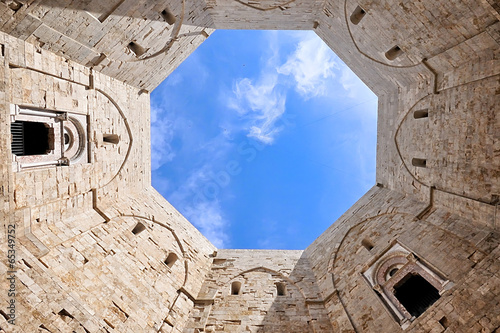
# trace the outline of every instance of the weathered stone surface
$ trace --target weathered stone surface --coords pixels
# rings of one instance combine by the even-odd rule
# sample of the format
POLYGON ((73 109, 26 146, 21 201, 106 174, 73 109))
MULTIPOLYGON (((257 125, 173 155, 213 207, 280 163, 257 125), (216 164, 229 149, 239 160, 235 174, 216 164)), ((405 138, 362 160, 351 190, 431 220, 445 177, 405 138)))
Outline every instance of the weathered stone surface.
POLYGON ((402 332, 498 332, 500 325, 500 212, 498 207, 500 192, 500 78, 500 17, 498 4, 493 0, 424 0, 411 2, 331 0, 177 0, 159 1, 114 0, 108 1, 8 0, 0 2, 0 275, 0 332, 402 332), (151 187, 149 95, 147 95, 216 29, 313 29, 379 97, 376 185, 304 251, 218 250, 151 187), (30 168, 19 171, 13 167, 10 124, 14 105, 45 111, 70 112, 87 118, 88 163, 30 168), (363 275, 395 243, 405 247, 410 259, 420 261, 448 284, 437 301, 418 317, 402 323, 380 293, 380 286, 372 287, 363 275), (14 268, 16 292, 16 325, 8 324, 9 274, 14 268), (15 227, 16 264, 9 268, 9 231, 15 227), (361 10, 365 13, 353 23, 350 15, 361 10), (237 295, 231 295, 233 281, 240 289, 237 295))

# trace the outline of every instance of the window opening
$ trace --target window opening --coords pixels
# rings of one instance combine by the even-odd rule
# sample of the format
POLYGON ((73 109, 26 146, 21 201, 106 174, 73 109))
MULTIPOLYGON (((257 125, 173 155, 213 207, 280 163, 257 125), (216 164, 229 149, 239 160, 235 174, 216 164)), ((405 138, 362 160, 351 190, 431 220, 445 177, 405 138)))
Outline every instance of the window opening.
POLYGON ((422 110, 418 110, 414 112, 414 119, 428 118, 428 109, 424 109, 422 110))
POLYGON ((240 295, 241 287, 241 282, 235 281, 236 282, 232 282, 231 287, 231 295, 240 295))
POLYGON ((366 14, 366 11, 362 8, 359 6, 358 5, 350 17, 350 21, 355 25, 359 24, 359 23, 363 18, 366 14))
POLYGON ((421 167, 425 168, 426 166, 426 159, 417 158, 413 158, 412 161, 412 165, 416 167, 421 167))
POLYGON ((172 268, 174 264, 175 264, 178 259, 178 257, 175 253, 171 252, 167 257, 164 262, 169 268, 172 268))
POLYGON ((48 154, 53 146, 53 134, 51 137, 49 129, 44 123, 20 121, 16 121, 11 124, 12 141, 11 143, 12 153, 18 156, 35 155, 44 155, 48 154))
POLYGON ((169 25, 173 25, 176 21, 176 18, 171 11, 167 8, 166 8, 160 13, 162 17, 169 25))
POLYGON ((62 310, 58 312, 58 315, 62 318, 65 323, 66 321, 66 323, 70 321, 75 318, 68 312, 68 311, 63 308, 62 310))
POLYGON ((285 296, 286 294, 286 284, 282 282, 278 282, 277 284, 276 282, 277 291, 277 295, 280 296, 285 296))
POLYGON ((362 240, 361 244, 369 251, 371 251, 373 249, 374 245, 369 239, 366 238, 362 240))
POLYGON ((145 49, 141 46, 138 44, 134 42, 130 42, 128 45, 128 48, 137 56, 135 57, 139 57, 145 53, 146 53, 146 49, 145 49))
POLYGON ((393 60, 400 56, 403 52, 397 44, 396 46, 395 46, 385 53, 386 58, 389 60, 393 60))
POLYGON ((12 0, 14 1, 10 1, 10 3, 8 5, 10 9, 16 13, 23 5, 22 3, 16 0, 12 0))
POLYGON ((444 328, 445 328, 445 329, 449 327, 449 322, 448 320, 445 316, 443 317, 439 320, 440 325, 444 328))
POLYGON ((439 291, 425 279, 418 274, 416 275, 410 275, 409 278, 403 280, 403 281, 399 286, 395 286, 394 291, 395 289, 394 295, 412 316, 417 317, 419 316, 428 308, 440 298, 439 291))
POLYGON ((105 143, 118 144, 119 142, 119 136, 115 134, 104 134, 103 137, 103 142, 105 143))
POLYGON ((141 223, 137 223, 137 224, 132 231, 132 233, 136 235, 145 230, 147 228, 141 223))

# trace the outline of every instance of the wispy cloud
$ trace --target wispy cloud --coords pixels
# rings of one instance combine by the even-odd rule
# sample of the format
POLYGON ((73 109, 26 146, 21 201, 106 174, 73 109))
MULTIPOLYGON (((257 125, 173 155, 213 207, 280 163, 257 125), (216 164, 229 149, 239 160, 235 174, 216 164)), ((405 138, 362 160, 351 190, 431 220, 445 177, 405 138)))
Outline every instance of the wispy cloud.
POLYGON ((218 248, 223 248, 227 247, 229 238, 226 232, 229 225, 228 221, 223 216, 221 207, 219 201, 204 201, 198 203, 195 205, 187 206, 185 213, 186 218, 197 227, 204 236, 218 248))
POLYGON ((285 111, 286 95, 277 89, 278 77, 277 73, 264 73, 255 84, 247 77, 236 82, 233 89, 234 97, 229 100, 229 107, 237 111, 240 116, 246 121, 247 125, 248 136, 256 139, 266 144, 272 144, 276 136, 281 129, 281 126, 276 126, 277 121, 285 111))
MULTIPOLYGON (((228 208, 224 206, 225 199, 232 195, 227 193, 221 194, 226 187, 217 177, 225 168, 231 157, 240 143, 232 141, 243 134, 262 143, 262 147, 273 144, 288 125, 286 110, 288 91, 290 99, 300 97, 304 100, 321 97, 323 105, 335 96, 357 98, 365 87, 314 33, 288 32, 286 41, 274 31, 267 34, 268 52, 261 62, 261 68, 253 76, 236 79, 221 90, 223 109, 220 113, 229 116, 218 118, 214 123, 207 112, 188 112, 190 103, 177 101, 176 96, 169 95, 169 88, 165 88, 165 92, 151 111, 152 172, 165 177, 161 167, 174 159, 184 161, 192 161, 192 154, 196 155, 197 163, 182 165, 183 171, 173 170, 175 177, 169 176, 168 181, 156 182, 171 202, 217 247, 226 248, 232 244, 229 234, 228 208)), ((195 59, 187 74, 172 73, 166 85, 174 86, 186 84, 190 76, 196 77, 194 88, 185 89, 202 90, 211 76, 210 71, 204 68, 200 59, 195 59)), ((258 244, 264 248, 283 247, 277 237, 268 236, 261 239, 258 244)), ((269 221, 268 228, 275 228, 274 224, 269 221)), ((366 154, 360 148, 357 155, 366 154)), ((279 234, 274 231, 267 234, 279 234)), ((261 149, 252 149, 256 152, 261 149)))
POLYGON ((226 105, 231 109, 236 111, 239 117, 245 124, 243 128, 248 136, 256 139, 265 144, 273 144, 278 135, 283 129, 280 119, 286 112, 287 91, 292 87, 306 100, 317 97, 329 97, 333 98, 344 97, 356 98, 370 92, 366 87, 317 35, 311 32, 296 32, 286 33, 288 38, 296 43, 296 47, 292 52, 285 55, 285 59, 281 59, 281 54, 285 53, 275 32, 270 32, 268 38, 268 55, 260 72, 256 78, 241 78, 235 81, 230 93, 225 92, 226 105), (339 93, 339 89, 348 93, 339 93))
POLYGON ((310 34, 300 34, 300 40, 294 53, 290 55, 285 63, 277 69, 277 72, 284 75, 292 75, 294 79, 297 91, 306 99, 318 96, 323 96, 327 93, 329 84, 331 84, 331 79, 335 78, 335 71, 340 69, 339 65, 333 53, 318 36, 310 34))
POLYGON ((169 119, 165 113, 152 106, 151 109, 151 141, 155 143, 151 145, 151 165, 152 171, 156 170, 166 163, 174 159, 175 153, 171 145, 174 135, 174 129, 173 122, 169 119))
POLYGON ((187 219, 201 231, 203 235, 219 248, 227 247, 230 242, 227 232, 229 225, 229 221, 225 218, 220 204, 218 198, 220 187, 213 179, 215 164, 206 162, 204 165, 197 169, 192 170, 184 184, 173 192, 170 199, 174 205, 180 209, 187 219))

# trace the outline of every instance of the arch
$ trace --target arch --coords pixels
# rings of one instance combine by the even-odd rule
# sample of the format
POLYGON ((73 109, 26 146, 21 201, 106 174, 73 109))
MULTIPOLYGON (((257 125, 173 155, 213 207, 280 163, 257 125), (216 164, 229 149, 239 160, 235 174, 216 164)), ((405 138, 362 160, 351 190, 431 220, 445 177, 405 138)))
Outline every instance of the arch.
POLYGON ((231 284, 231 288, 230 295, 240 295, 241 291, 241 289, 242 283, 239 281, 233 281, 231 284))
POLYGON ((170 268, 172 268, 175 264, 177 262, 178 258, 177 254, 173 253, 175 252, 170 252, 164 261, 165 264, 170 268))
POLYGON ((103 188, 110 184, 118 175, 123 169, 130 155, 133 144, 133 137, 131 128, 125 115, 123 111, 117 102, 108 94, 100 89, 96 88, 95 87, 95 91, 99 92, 103 96, 109 100, 114 106, 117 110, 120 116, 123 120, 129 139, 127 151, 119 168, 110 180, 103 185, 97 188, 103 188))
POLYGON ((185 18, 185 1, 187 0, 182 0, 181 13, 179 16, 179 21, 174 14, 170 12, 173 17, 173 20, 166 8, 161 13, 160 11, 160 15, 169 25, 175 24, 169 39, 163 48, 158 51, 154 53, 141 58, 139 57, 145 54, 149 50, 146 50, 138 56, 136 55, 135 59, 133 59, 126 61, 118 61, 125 63, 131 63, 139 61, 143 61, 151 59, 156 57, 162 54, 166 54, 171 49, 173 45, 180 37, 180 30, 185 18), (162 16, 164 11, 166 16, 162 16), (173 21, 173 23, 168 23, 171 22, 173 21))
POLYGON ((264 272, 277 275, 285 281, 286 281, 298 289, 301 295, 305 300, 306 298, 304 291, 292 280, 288 277, 279 272, 269 268, 261 266, 257 266, 259 267, 252 268, 241 272, 235 275, 231 278, 228 280, 231 281, 247 273, 256 272, 254 271, 264 272))
MULTIPOLYGON (((351 41, 358 52, 360 54, 367 59, 375 63, 383 66, 392 68, 397 69, 406 69, 415 68, 419 66, 423 66, 425 70, 430 72, 429 68, 423 63, 423 61, 409 65, 396 65, 392 64, 382 61, 378 60, 362 51, 355 39, 351 29, 350 23, 350 16, 348 15, 347 6, 349 0, 344 0, 343 8, 344 7, 343 13, 345 25, 351 41)), ((434 76, 434 73, 430 73, 434 76)))

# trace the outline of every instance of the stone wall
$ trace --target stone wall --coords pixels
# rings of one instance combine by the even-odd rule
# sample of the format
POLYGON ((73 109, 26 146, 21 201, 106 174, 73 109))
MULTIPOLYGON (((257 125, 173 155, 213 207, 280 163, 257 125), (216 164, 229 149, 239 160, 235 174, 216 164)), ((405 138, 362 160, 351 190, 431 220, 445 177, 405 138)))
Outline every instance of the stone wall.
POLYGON ((326 332, 333 332, 329 321, 307 257, 303 256, 303 251, 256 250, 219 250, 213 261, 211 270, 201 290, 188 326, 185 332, 326 332), (233 284, 237 284, 237 290, 233 289, 233 284))
POLYGON ((410 325, 405 331, 418 332, 442 332, 449 328, 446 332, 492 332, 500 326, 497 307, 499 296, 498 256, 500 249, 500 235, 488 227, 479 228, 467 220, 440 208, 433 208, 422 218, 416 218, 426 209, 425 205, 395 192, 375 187, 350 209, 310 246, 305 250, 314 271, 333 325, 341 331, 369 332, 402 331, 401 327, 388 308, 362 275, 374 260, 396 241, 402 244, 420 259, 436 269, 446 279, 455 284, 451 289, 443 292, 440 299, 427 311, 410 325))
MULTIPOLYGON (((17 325, 7 324, 8 313, 1 307, 0 332, 344 332, 397 332, 403 330, 414 332, 496 332, 500 326, 499 221, 500 129, 497 110, 499 103, 500 8, 493 0, 419 1, 410 2, 333 0, 321 1, 174 0, 168 1, 113 0, 109 1, 7 0, 0 2, 0 222, 0 276, 7 276, 8 231, 16 227, 17 325), (304 251, 218 250, 151 187, 149 93, 216 29, 313 29, 378 96, 377 185, 304 251), (15 105, 47 111, 72 112, 87 118, 88 163, 15 171, 11 150, 10 113, 15 105), (448 283, 436 303, 414 320, 400 321, 377 288, 369 284, 364 274, 397 243, 413 254, 409 258, 423 263, 448 283), (242 283, 239 295, 231 295, 232 282, 242 283), (119 139, 114 143, 105 142, 110 133, 119 139), (284 295, 278 295, 278 286, 284 289, 284 295)), ((8 279, 0 279, 1 291, 10 288, 8 279)), ((0 300, 5 305, 9 295, 1 293, 0 300)))
MULTIPOLYGON (((2 244, 7 245, 6 236, 9 225, 15 225, 16 235, 17 320, 15 326, 7 323, 4 316, 0 316, 0 327, 6 332, 32 332, 44 330, 54 332, 127 332, 150 331, 180 332, 193 305, 193 295, 198 293, 210 265, 209 256, 215 248, 150 186, 149 97, 138 89, 49 52, 2 33, 0 37, 3 52, 1 72, 3 80, 2 91, 2 171, 2 244), (88 124, 89 163, 28 169, 19 172, 13 168, 10 150, 10 113, 12 104, 47 111, 66 111, 87 116, 88 124), (120 140, 115 144, 105 143, 102 137, 114 133, 120 140), (165 261, 172 252, 178 259, 174 264, 165 261), (145 229, 137 232, 139 223, 145 229)), ((0 269, 4 277, 10 269, 2 259, 0 269)), ((1 246, 1 257, 7 258, 7 246, 1 246)), ((1 279, 2 290, 8 290, 8 280, 1 279)), ((7 293, 0 295, 3 304, 7 304, 7 293)), ((6 314, 4 307, 0 314, 6 314)))

